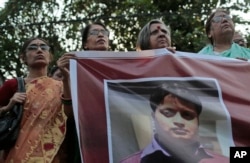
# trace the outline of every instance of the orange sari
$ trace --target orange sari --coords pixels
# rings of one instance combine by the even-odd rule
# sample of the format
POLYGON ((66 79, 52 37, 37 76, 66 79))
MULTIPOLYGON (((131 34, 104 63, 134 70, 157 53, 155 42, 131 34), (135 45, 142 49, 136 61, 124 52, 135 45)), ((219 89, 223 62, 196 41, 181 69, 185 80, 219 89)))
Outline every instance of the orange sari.
POLYGON ((8 152, 5 162, 7 163, 36 162, 48 163, 52 162, 57 154, 62 143, 64 139, 66 131, 66 122, 67 118, 64 112, 60 98, 62 93, 62 82, 54 80, 48 77, 41 77, 32 81, 26 85, 26 91, 27 97, 25 102, 24 107, 23 117, 21 125, 21 130, 17 141, 15 146, 8 152))

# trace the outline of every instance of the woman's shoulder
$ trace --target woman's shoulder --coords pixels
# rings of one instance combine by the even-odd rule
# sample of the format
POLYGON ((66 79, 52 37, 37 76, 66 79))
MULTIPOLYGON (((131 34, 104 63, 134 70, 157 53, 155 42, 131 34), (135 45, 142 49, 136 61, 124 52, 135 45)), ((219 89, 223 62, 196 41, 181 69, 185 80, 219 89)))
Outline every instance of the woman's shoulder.
POLYGON ((11 78, 13 79, 7 79, 3 84, 0 89, 5 88, 3 87, 13 88, 17 88, 17 79, 15 78, 11 78))
POLYGON ((246 47, 243 47, 235 43, 233 43, 231 48, 232 50, 232 48, 238 50, 238 51, 242 51, 250 53, 250 49, 246 47))
POLYGON ((54 79, 50 77, 48 77, 48 79, 51 83, 62 86, 63 82, 62 84, 62 81, 54 79))
POLYGON ((207 44, 206 46, 201 49, 198 53, 199 54, 212 54, 213 52, 213 46, 211 44, 207 44))
POLYGON ((44 81, 44 85, 45 83, 47 87, 50 87, 54 89, 54 90, 57 89, 61 91, 63 89, 63 85, 62 81, 56 80, 50 77, 47 77, 44 81))
POLYGON ((4 106, 7 105, 7 104, 9 100, 17 90, 17 79, 15 78, 11 79, 6 80, 0 88, 0 106, 4 106))

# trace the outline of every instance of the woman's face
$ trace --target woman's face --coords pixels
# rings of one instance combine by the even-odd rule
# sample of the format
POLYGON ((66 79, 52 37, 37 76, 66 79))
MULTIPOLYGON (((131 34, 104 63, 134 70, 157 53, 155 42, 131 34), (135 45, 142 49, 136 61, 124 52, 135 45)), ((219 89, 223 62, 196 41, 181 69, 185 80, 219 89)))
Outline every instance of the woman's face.
POLYGON ((50 47, 43 41, 38 39, 31 41, 29 45, 27 47, 25 51, 25 56, 22 57, 25 63, 26 63, 28 67, 43 67, 48 65, 51 59, 51 55, 49 51, 50 47))
POLYGON ((89 31, 86 43, 85 42, 84 48, 88 50, 97 50, 104 51, 108 50, 109 46, 109 32, 106 30, 100 25, 92 24, 89 30, 89 31))
POLYGON ((150 25, 150 49, 154 49, 170 47, 171 45, 171 40, 169 31, 164 24, 158 23, 154 23, 150 25))
POLYGON ((211 27, 209 37, 211 37, 215 39, 221 37, 223 35, 227 35, 233 37, 234 33, 234 24, 231 17, 226 13, 222 12, 217 12, 212 19, 211 23, 211 27))
POLYGON ((59 81, 63 80, 63 76, 60 69, 58 68, 51 77, 56 80, 60 80, 59 81))

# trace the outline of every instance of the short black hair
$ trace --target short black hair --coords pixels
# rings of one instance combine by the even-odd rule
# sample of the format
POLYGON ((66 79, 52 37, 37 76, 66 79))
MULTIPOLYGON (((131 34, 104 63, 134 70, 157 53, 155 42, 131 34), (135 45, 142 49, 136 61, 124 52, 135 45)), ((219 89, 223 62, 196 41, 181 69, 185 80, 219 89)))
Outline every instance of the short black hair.
POLYGON ((154 113, 157 107, 157 106, 163 102, 164 97, 170 94, 171 94, 180 99, 190 103, 194 104, 198 115, 200 115, 200 114, 202 110, 202 106, 200 101, 198 97, 190 90, 183 85, 179 83, 175 83, 164 83, 157 87, 155 89, 151 95, 150 96, 150 105, 154 113))

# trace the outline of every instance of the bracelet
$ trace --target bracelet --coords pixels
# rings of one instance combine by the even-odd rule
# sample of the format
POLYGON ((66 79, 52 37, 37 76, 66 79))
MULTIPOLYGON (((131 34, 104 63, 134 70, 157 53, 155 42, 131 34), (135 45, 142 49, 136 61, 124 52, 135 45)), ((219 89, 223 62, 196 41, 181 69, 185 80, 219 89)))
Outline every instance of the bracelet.
POLYGON ((61 99, 62 104, 67 105, 72 105, 72 99, 70 98, 64 98, 62 94, 61 99))

